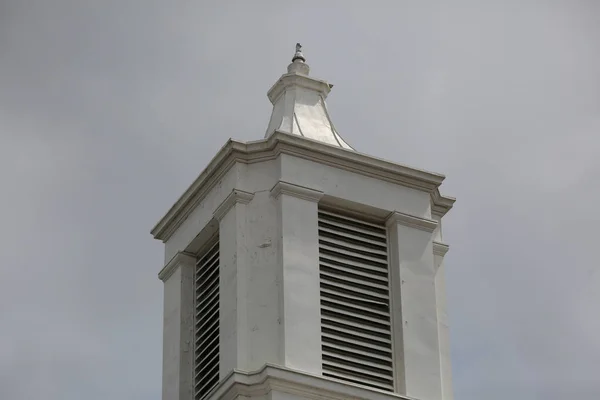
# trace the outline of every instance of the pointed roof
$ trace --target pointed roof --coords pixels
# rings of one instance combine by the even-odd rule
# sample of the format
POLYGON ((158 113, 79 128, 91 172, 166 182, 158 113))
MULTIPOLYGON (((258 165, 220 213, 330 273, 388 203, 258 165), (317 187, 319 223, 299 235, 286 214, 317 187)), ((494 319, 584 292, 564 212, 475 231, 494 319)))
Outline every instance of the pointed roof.
POLYGON ((288 73, 281 76, 268 92, 269 99, 273 105, 273 109, 265 137, 265 139, 276 131, 297 135, 346 149, 354 150, 336 131, 328 112, 325 100, 333 86, 325 81, 309 77, 310 68, 301 50, 299 42, 296 46, 296 51, 291 63, 287 67, 288 73))

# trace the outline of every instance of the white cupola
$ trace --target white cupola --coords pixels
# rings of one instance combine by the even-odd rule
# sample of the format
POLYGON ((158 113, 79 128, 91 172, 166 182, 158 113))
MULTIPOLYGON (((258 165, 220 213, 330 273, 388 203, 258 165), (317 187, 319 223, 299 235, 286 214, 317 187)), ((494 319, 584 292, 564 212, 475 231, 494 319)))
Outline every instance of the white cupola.
POLYGON ((309 77, 310 68, 301 50, 299 42, 296 46, 296 52, 287 69, 288 73, 281 76, 268 92, 268 97, 273 105, 273 109, 265 137, 268 137, 276 131, 297 135, 347 149, 352 149, 336 131, 327 109, 325 100, 333 86, 324 81, 309 77))
POLYGON ((152 229, 153 236, 165 244, 164 266, 158 276, 164 283, 163 400, 298 400, 305 399, 360 400, 452 400, 452 391, 443 259, 449 247, 442 240, 441 222, 456 200, 439 193, 444 176, 356 152, 338 135, 331 122, 324 101, 332 85, 308 76, 309 68, 299 46, 288 70, 269 91, 273 111, 265 139, 249 142, 228 140, 198 177, 152 229))

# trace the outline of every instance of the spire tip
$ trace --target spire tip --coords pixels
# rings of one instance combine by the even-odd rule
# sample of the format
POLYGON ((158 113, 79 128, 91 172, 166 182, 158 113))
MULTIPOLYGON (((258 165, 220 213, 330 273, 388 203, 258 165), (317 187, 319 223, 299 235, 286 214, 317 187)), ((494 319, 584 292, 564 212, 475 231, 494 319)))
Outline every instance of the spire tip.
POLYGON ((306 62, 306 60, 302 52, 302 45, 299 43, 297 43, 296 46, 296 51, 294 57, 292 58, 292 62, 296 62, 294 61, 299 60, 302 62, 306 62))

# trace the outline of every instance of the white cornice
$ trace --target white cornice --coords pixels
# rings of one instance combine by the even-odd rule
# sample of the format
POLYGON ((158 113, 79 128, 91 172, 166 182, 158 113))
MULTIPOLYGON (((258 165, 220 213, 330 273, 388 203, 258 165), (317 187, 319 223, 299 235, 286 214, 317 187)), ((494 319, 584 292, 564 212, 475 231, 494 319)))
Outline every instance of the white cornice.
MULTIPOLYGON (((154 238, 165 241, 169 238, 225 173, 237 162, 248 164, 275 159, 281 154, 286 154, 357 173, 430 193, 434 204, 438 201, 435 195, 437 189, 444 179, 443 175, 433 173, 380 159, 360 153, 297 136, 277 131, 266 139, 245 143, 229 139, 198 177, 156 225, 151 232, 154 238)), ((450 199, 439 196, 440 201, 444 199, 450 199)))
POLYGON ((449 249, 449 245, 439 242, 433 241, 433 251, 434 255, 445 256, 449 249))
POLYGON ((386 223, 387 226, 390 226, 394 224, 399 224, 432 233, 436 229, 438 225, 437 221, 429 219, 419 217, 395 211, 387 218, 386 223))
POLYGON ((404 400, 409 398, 400 395, 379 390, 366 388, 361 386, 292 370, 275 365, 267 364, 258 371, 253 372, 235 371, 229 374, 212 392, 206 399, 211 400, 234 400, 242 397, 250 399, 262 398, 270 393, 275 392, 290 394, 302 399, 323 400, 404 400))
POLYGON ((278 181, 270 191, 271 196, 276 199, 282 194, 284 194, 292 196, 306 200, 317 202, 323 197, 324 193, 320 191, 294 184, 283 181, 278 181))
POLYGON ((248 204, 253 198, 255 194, 235 189, 233 189, 231 193, 227 196, 214 212, 214 216, 219 222, 236 203, 248 204))
POLYGON ((431 194, 431 210, 432 214, 437 216, 442 217, 452 208, 456 200, 455 198, 447 196, 443 196, 439 191, 440 190, 436 188, 431 194))
POLYGON ((177 252, 165 266, 161 270, 158 275, 159 279, 164 282, 172 275, 179 265, 195 266, 195 255, 184 252, 177 252))

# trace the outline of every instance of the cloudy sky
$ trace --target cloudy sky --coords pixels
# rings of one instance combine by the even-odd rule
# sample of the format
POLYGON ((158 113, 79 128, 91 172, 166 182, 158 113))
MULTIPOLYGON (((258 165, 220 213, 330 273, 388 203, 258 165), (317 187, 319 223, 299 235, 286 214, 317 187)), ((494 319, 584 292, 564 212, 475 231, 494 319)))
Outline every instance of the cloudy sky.
POLYGON ((149 231, 229 137, 244 140, 262 139, 271 110, 266 91, 285 70, 297 41, 302 42, 312 75, 336 84, 327 103, 340 134, 360 152, 447 174, 443 192, 459 199, 445 222, 445 238, 452 248, 446 257, 455 395, 460 400, 600 399, 600 271, 597 259, 600 185, 600 2, 594 1, 406 1, 283 1, 121 0, 0 0, 0 222, 0 398, 4 400, 160 399, 162 343, 162 283, 156 278, 163 260, 161 243, 153 240, 149 231))

